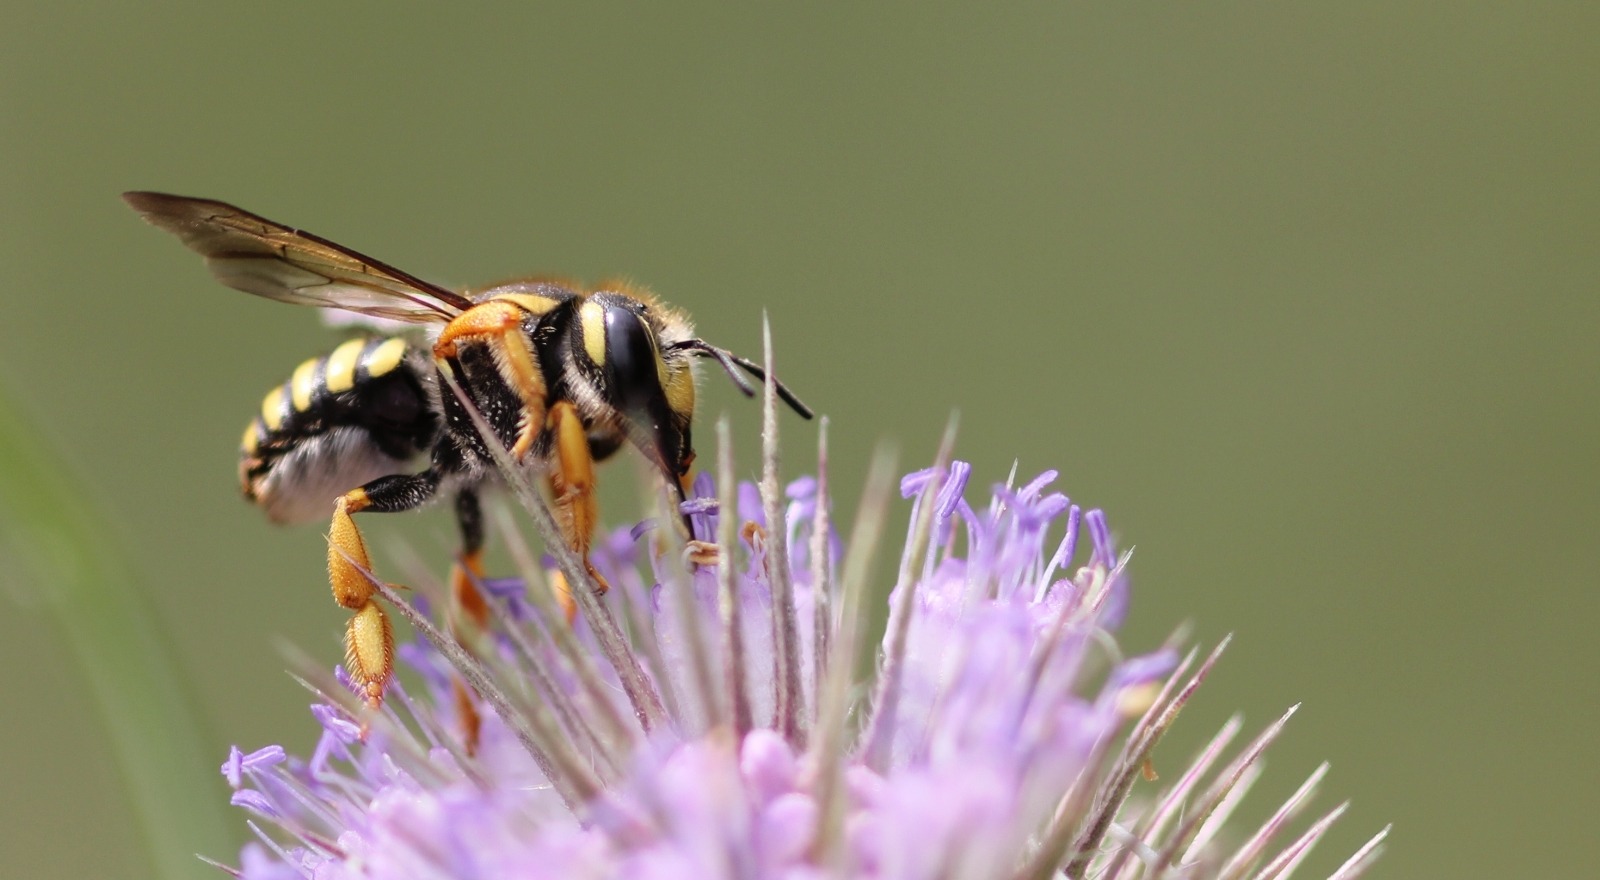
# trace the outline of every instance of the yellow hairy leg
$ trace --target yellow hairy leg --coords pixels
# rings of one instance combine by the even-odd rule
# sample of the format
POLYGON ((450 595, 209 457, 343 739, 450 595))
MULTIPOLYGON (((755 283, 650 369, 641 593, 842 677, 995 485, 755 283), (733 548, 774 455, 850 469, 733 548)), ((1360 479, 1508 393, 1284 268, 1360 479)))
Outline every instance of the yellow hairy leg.
POLYGON ((331 587, 335 602, 353 612, 346 631, 346 670, 369 704, 374 708, 380 705, 384 689, 393 671, 393 635, 388 617, 375 600, 376 592, 370 579, 370 561, 360 532, 350 514, 366 508, 369 503, 364 490, 356 489, 337 499, 329 533, 328 568, 331 587))
MULTIPOLYGON (((549 409, 548 424, 553 436, 553 450, 556 460, 549 471, 548 480, 563 540, 580 558, 600 594, 610 589, 608 584, 588 559, 592 536, 598 520, 598 505, 595 496, 595 464, 589 448, 587 434, 574 405, 568 401, 558 401, 549 409)), ((570 623, 577 613, 570 586, 560 572, 555 572, 551 579, 558 599, 570 623)))
POLYGON ((461 342, 475 342, 485 345, 502 377, 519 397, 523 410, 518 436, 510 451, 519 462, 530 450, 545 419, 546 386, 529 340, 521 327, 526 310, 508 301, 492 301, 476 306, 461 314, 444 327, 433 348, 436 360, 448 360, 458 357, 461 342))
MULTIPOLYGON (((469 648, 488 627, 490 607, 475 583, 483 582, 482 551, 478 549, 465 551, 458 562, 452 566, 450 579, 453 606, 456 614, 452 616, 451 628, 456 641, 469 648)), ((468 755, 476 755, 480 743, 482 719, 476 708, 473 691, 458 676, 452 676, 452 696, 461 730, 464 749, 468 755)))

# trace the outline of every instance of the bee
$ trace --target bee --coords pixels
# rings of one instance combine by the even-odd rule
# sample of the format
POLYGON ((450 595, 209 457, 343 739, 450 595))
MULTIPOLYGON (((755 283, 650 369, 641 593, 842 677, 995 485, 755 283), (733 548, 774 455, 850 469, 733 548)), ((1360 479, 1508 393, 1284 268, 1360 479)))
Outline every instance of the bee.
MULTIPOLYGON (((242 440, 240 474, 244 494, 276 521, 292 523, 330 514, 328 569, 335 602, 352 612, 346 631, 347 670, 370 704, 377 706, 392 671, 393 638, 388 617, 376 602, 364 540, 350 515, 363 511, 395 512, 417 508, 443 493, 453 494, 463 549, 450 577, 455 601, 477 625, 486 625, 488 608, 472 582, 482 576, 483 526, 478 493, 501 480, 492 449, 447 375, 518 465, 545 477, 562 537, 603 592, 605 583, 588 559, 597 519, 594 466, 627 445, 639 450, 682 501, 693 461, 691 426, 695 403, 695 360, 712 358, 747 397, 755 392, 740 370, 766 381, 761 366, 695 337, 689 318, 641 288, 616 282, 591 289, 557 279, 518 280, 467 293, 443 288, 318 236, 285 226, 222 202, 151 192, 129 192, 123 199, 148 222, 171 233, 202 256, 222 284, 265 298, 438 328, 429 344, 395 337, 349 340, 325 356, 304 361, 284 384, 268 393, 242 440), (427 468, 409 473, 410 463, 425 454, 427 468)), ((812 411, 775 379, 775 391, 796 413, 809 420, 812 411)))

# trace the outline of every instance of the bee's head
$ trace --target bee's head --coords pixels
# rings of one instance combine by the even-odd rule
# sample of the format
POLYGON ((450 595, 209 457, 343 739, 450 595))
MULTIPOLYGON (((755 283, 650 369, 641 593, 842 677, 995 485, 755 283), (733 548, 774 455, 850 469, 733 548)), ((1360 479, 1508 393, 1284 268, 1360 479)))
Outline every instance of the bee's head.
POLYGON ((609 402, 618 409, 636 417, 655 406, 674 384, 673 372, 664 360, 658 324, 648 301, 623 293, 607 291, 594 294, 585 302, 582 316, 584 345, 590 360, 601 368, 609 402))

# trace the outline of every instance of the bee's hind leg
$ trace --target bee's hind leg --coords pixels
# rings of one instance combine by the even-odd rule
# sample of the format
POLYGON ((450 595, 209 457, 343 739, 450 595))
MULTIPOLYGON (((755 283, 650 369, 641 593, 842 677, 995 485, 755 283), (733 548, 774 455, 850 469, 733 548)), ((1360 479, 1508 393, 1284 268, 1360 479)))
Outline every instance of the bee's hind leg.
POLYGON ((351 515, 366 510, 389 512, 408 510, 422 505, 436 493, 441 476, 431 469, 418 474, 384 476, 338 497, 329 529, 328 568, 331 588, 337 603, 353 612, 346 631, 346 670, 368 703, 374 707, 380 705, 384 689, 393 672, 393 634, 387 615, 375 600, 376 591, 370 579, 371 563, 361 534, 351 515))

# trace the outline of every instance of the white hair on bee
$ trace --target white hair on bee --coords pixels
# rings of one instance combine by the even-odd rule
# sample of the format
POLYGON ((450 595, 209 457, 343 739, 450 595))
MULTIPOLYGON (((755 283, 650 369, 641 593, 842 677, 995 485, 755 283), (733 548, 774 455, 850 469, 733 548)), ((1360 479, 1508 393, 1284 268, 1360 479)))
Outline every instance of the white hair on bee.
POLYGON ((390 457, 373 443, 365 429, 357 426, 340 426, 299 442, 273 464, 272 468, 252 487, 256 502, 274 523, 295 524, 326 518, 333 508, 335 500, 352 486, 405 470, 412 460, 390 457))

